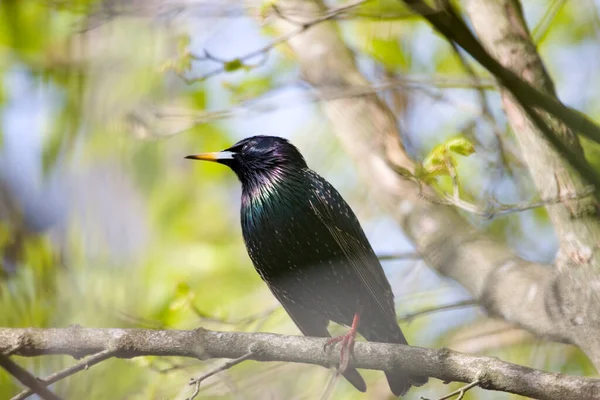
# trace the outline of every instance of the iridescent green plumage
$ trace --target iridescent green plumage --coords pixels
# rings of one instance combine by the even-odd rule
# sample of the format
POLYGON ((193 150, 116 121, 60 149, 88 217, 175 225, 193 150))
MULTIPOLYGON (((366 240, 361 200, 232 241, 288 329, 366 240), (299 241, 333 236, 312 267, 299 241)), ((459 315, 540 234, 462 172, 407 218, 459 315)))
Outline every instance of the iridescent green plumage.
MULTIPOLYGON (((257 271, 303 333, 308 336, 329 337, 327 329, 329 321, 350 326, 356 313, 360 313, 361 321, 357 331, 369 341, 407 344, 406 340, 397 324, 392 291, 382 268, 355 215, 339 193, 324 179, 308 168, 302 156, 293 145, 280 137, 256 136, 239 142, 225 151, 232 157, 219 161, 233 169, 242 183, 241 224, 247 249, 257 271)), ((403 395, 411 386, 424 384, 428 378, 407 376, 398 372, 385 374, 395 395, 403 395)), ((366 385, 357 370, 349 368, 343 374, 358 390, 366 391, 366 385)))

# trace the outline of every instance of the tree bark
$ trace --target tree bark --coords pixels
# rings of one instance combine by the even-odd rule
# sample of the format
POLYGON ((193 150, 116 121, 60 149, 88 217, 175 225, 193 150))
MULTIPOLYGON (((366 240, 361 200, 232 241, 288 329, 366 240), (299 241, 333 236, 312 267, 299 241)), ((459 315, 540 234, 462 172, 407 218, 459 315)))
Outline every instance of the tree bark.
MULTIPOLYGON (((561 294, 568 290, 575 299, 559 301, 556 311, 560 313, 567 329, 571 329, 573 340, 594 360, 598 368, 600 360, 600 346, 596 305, 600 302, 599 286, 600 262, 597 257, 600 240, 600 223, 595 202, 591 198, 584 201, 573 201, 547 206, 548 213, 558 236, 560 247, 555 266, 563 272, 561 294), (587 304, 593 304, 592 309, 588 308, 587 304)), ((465 0, 465 7, 479 38, 488 51, 506 68, 512 71, 544 93, 556 97, 555 87, 538 53, 527 26, 518 0, 465 0)), ((501 90, 503 105, 532 178, 542 197, 554 196, 562 191, 581 191, 586 184, 559 152, 555 150, 545 137, 533 124, 513 96, 506 90, 501 90)), ((573 152, 583 157, 583 152, 577 135, 554 117, 546 113, 540 113, 546 122, 558 135, 564 144, 573 152)))
MULTIPOLYGON (((116 358, 129 358, 141 356, 169 356, 190 357, 204 360, 214 358, 238 358, 244 356, 248 360, 304 363, 332 367, 339 363, 339 352, 334 349, 324 352, 323 346, 327 339, 259 333, 219 332, 200 329, 186 331, 178 330, 107 329, 72 327, 69 328, 39 329, 0 328, 0 353, 30 357, 51 354, 64 354, 79 358, 108 351, 116 358)), ((600 379, 575 377, 557 373, 549 373, 505 362, 495 358, 468 355, 446 349, 438 350, 382 343, 356 342, 350 365, 360 368, 383 370, 400 370, 415 375, 425 375, 443 380, 469 383, 477 381, 479 386, 485 389, 502 391, 540 399, 575 399, 580 400, 595 399, 600 391, 600 379)))
MULTIPOLYGON (((517 257, 506 244, 495 241, 488 236, 476 230, 452 208, 423 200, 416 185, 396 174, 393 165, 414 171, 414 164, 404 149, 394 114, 375 94, 359 97, 323 100, 323 108, 343 146, 358 168, 368 187, 389 213, 402 227, 430 267, 460 283, 493 314, 524 327, 536 335, 570 343, 577 343, 600 369, 600 330, 597 322, 600 311, 597 302, 589 302, 589 291, 582 295, 581 289, 573 290, 573 273, 554 270, 551 266, 528 262, 517 257), (575 319, 568 319, 564 312, 567 304, 577 311, 575 319), (585 331, 586 342, 579 339, 583 336, 576 330, 585 331)), ((288 42, 296 57, 304 78, 318 91, 343 90, 368 86, 368 80, 357 70, 353 55, 342 41, 334 23, 323 22, 291 38, 288 42)), ((294 10, 294 21, 278 17, 276 27, 284 35, 297 29, 298 23, 327 13, 323 1, 281 0, 276 3, 284 16, 287 9, 294 10)), ((591 277, 582 267, 577 271, 587 278, 591 277)), ((596 278, 588 284, 600 286, 600 279, 596 278)))
MULTIPOLYGON (((466 8, 477 34, 488 51, 505 67, 511 70, 538 89, 549 95, 556 96, 554 85, 536 49, 523 16, 520 4, 514 0, 465 0, 466 8)), ((572 170, 568 163, 550 144, 541 132, 533 125, 514 98, 506 90, 502 90, 502 98, 508 119, 513 129, 532 177, 542 197, 552 197, 561 191, 581 191, 585 184, 572 170)), ((600 225, 593 202, 585 201, 554 205, 549 205, 547 209, 557 233, 560 244, 560 256, 557 265, 590 263, 592 254, 597 252, 600 235, 600 225)), ((544 112, 544 118, 567 146, 574 152, 582 157, 583 153, 579 140, 575 133, 550 115, 544 112)))

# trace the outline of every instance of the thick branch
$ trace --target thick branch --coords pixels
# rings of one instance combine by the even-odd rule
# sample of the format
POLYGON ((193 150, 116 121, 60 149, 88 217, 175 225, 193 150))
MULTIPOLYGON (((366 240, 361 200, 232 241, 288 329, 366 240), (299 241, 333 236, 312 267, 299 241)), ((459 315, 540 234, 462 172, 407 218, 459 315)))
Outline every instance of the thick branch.
MULTIPOLYGON (((593 323, 574 326, 576 322, 565 317, 562 312, 564 304, 579 304, 580 321, 595 321, 600 314, 596 302, 583 302, 580 295, 570 287, 571 277, 552 270, 550 266, 528 262, 517 257, 506 244, 498 242, 476 230, 452 208, 423 201, 416 186, 396 173, 393 165, 413 171, 415 165, 403 148, 395 117, 387 106, 374 95, 368 95, 359 98, 324 100, 324 110, 348 154, 352 157, 361 174, 380 202, 403 228, 429 266, 461 283, 487 311, 519 325, 540 336, 571 343, 576 341, 578 328, 600 337, 600 330, 593 323)), ((324 22, 301 34, 290 39, 289 43, 296 56, 305 79, 319 92, 333 88, 342 89, 367 85, 367 81, 357 69, 352 54, 342 41, 333 23, 324 22)), ((287 9, 303 10, 302 15, 322 15, 324 6, 321 1, 281 0, 277 3, 283 13, 287 9)), ((284 20, 279 20, 277 26, 284 33, 295 27, 284 20)), ((600 367, 600 359, 593 358, 596 365, 600 367)), ((581 274, 586 274, 582 265, 581 274)))
MULTIPOLYGON (((491 57, 480 42, 476 39, 467 26, 455 13, 448 2, 447 8, 438 10, 432 8, 423 0, 402 0, 405 4, 418 14, 424 17, 431 25, 448 39, 461 47, 499 80, 503 87, 510 91, 522 105, 524 100, 532 107, 538 107, 550 113, 558 118, 569 127, 598 142, 600 138, 600 127, 595 124, 584 115, 565 106, 553 96, 548 95, 529 84, 511 70, 500 64, 495 58, 491 57)), ((577 151, 563 142, 554 131, 543 122, 543 129, 539 128, 548 139, 583 177, 596 186, 600 186, 600 177, 586 162, 584 158, 578 157, 577 151)), ((600 187, 595 194, 600 198, 600 187)))
MULTIPOLYGON (((556 97, 554 85, 538 53, 527 26, 518 0, 469 0, 465 2, 467 12, 480 39, 489 51, 505 68, 509 69, 536 88, 550 96, 556 97)), ((600 298, 597 288, 590 284, 598 274, 600 264, 594 254, 598 253, 600 237, 600 223, 594 202, 567 202, 546 207, 560 242, 560 252, 557 261, 559 268, 571 267, 577 269, 584 265, 591 267, 589 273, 570 276, 571 291, 582 294, 576 304, 563 303, 562 312, 567 319, 574 320, 586 303, 597 303, 600 298)), ((543 197, 561 191, 574 192, 584 187, 585 183, 572 169, 569 164, 547 139, 544 133, 539 130, 538 125, 521 105, 528 102, 528 98, 517 99, 508 90, 502 90, 502 100, 508 117, 534 182, 543 197)), ((583 152, 576 134, 552 115, 540 112, 540 117, 573 152, 583 157, 583 152)), ((600 338, 597 332, 580 332, 574 329, 574 341, 598 364, 600 357, 600 338)), ((582 324, 597 324, 596 319, 583 319, 582 324)))
MULTIPOLYGON (((503 66, 511 70, 540 90, 551 96, 556 96, 554 86, 538 54, 522 15, 518 1, 512 0, 470 0, 465 2, 467 11, 480 38, 491 54, 495 56, 503 66)), ((564 158, 557 152, 530 120, 518 102, 508 91, 502 90, 502 97, 505 109, 518 141, 534 182, 543 197, 554 195, 562 190, 575 192, 585 185, 577 175, 571 172, 571 168, 564 158)), ((587 252, 592 252, 600 238, 600 226, 593 204, 587 210, 580 208, 578 202, 566 202, 547 207, 560 241, 564 260, 569 260, 570 254, 580 252, 582 248, 587 248, 587 252)), ((583 152, 576 134, 555 118, 545 113, 545 121, 569 148, 581 156, 583 152)))
MULTIPOLYGON (((199 359, 216 358, 238 358, 251 353, 248 359, 259 361, 273 361, 303 363, 332 367, 339 361, 339 353, 334 349, 323 353, 323 344, 327 339, 258 333, 217 332, 200 329, 190 331, 126 329, 101 329, 73 327, 61 329, 34 329, 0 328, 0 352, 12 348, 12 354, 29 357, 51 354, 64 354, 78 357, 110 350, 115 357, 126 358, 149 355, 190 357, 199 359)), ((358 342, 354 349, 353 365, 359 368, 382 370, 400 370, 416 375, 425 375, 443 380, 469 383, 478 380, 482 388, 503 391, 540 399, 593 399, 600 391, 600 380, 545 372, 501 361, 497 358, 473 356, 445 349, 436 350, 390 344, 358 342)))

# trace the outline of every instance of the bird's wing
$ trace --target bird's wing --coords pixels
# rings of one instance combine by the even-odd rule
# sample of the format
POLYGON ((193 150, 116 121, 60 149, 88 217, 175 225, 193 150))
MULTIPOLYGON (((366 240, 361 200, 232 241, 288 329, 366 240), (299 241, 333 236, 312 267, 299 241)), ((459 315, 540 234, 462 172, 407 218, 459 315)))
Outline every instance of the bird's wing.
POLYGON ((350 264, 370 294, 390 321, 396 322, 394 299, 393 292, 381 265, 371 246, 354 213, 335 188, 317 174, 311 171, 315 178, 313 187, 315 201, 310 200, 313 210, 328 230, 348 259, 350 264))
POLYGON ((270 286, 270 289, 303 334, 307 336, 318 337, 329 337, 330 335, 327 329, 329 323, 328 319, 306 308, 297 305, 288 299, 286 295, 275 287, 270 286))
MULTIPOLYGON (((291 301, 282 293, 278 292, 276 288, 271 288, 274 295, 283 306, 286 311, 300 330, 305 336, 320 337, 330 337, 327 327, 329 322, 328 319, 310 310, 297 305, 291 301)), ((344 371, 343 375, 356 389, 362 392, 366 392, 366 384, 359 372, 354 368, 348 368, 344 371)))

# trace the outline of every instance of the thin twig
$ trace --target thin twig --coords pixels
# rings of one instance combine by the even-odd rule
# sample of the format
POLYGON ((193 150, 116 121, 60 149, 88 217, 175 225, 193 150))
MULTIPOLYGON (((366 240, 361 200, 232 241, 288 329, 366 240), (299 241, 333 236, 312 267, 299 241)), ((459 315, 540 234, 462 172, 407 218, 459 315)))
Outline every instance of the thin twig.
MULTIPOLYGON (((43 379, 38 379, 39 385, 47 386, 74 374, 82 370, 86 370, 90 367, 112 357, 116 351, 108 349, 91 356, 88 358, 72 366, 55 373, 43 379)), ((36 393, 30 389, 31 390, 26 390, 13 397, 11 400, 23 400, 36 393)))
POLYGON ((337 370, 333 371, 323 392, 320 398, 320 400, 328 400, 331 396, 332 393, 336 386, 339 381, 341 375, 338 368, 337 370))
POLYGON ((228 361, 196 378, 192 378, 189 383, 189 385, 194 385, 195 387, 194 391, 190 397, 185 400, 192 400, 199 394, 200 386, 201 382, 206 379, 218 373, 226 370, 248 359, 254 355, 254 351, 251 351, 246 354, 242 356, 228 361))
MULTIPOLYGON (((149 137, 154 138, 176 135, 188 129, 180 131, 167 133, 154 132, 151 126, 154 119, 184 119, 199 125, 230 118, 241 118, 258 114, 273 112, 283 106, 300 106, 314 102, 366 96, 378 93, 400 89, 419 92, 438 101, 444 101, 462 110, 472 113, 478 113, 478 109, 467 102, 448 98, 439 91, 443 89, 466 88, 477 88, 483 90, 496 90, 494 83, 483 77, 479 83, 469 79, 440 76, 405 76, 384 82, 377 82, 366 85, 358 85, 345 88, 333 88, 315 93, 310 92, 299 101, 295 102, 283 102, 280 98, 268 102, 269 98, 274 97, 272 90, 258 97, 246 100, 231 108, 222 110, 195 112, 187 109, 163 111, 151 106, 144 107, 143 111, 135 110, 129 114, 129 123, 143 127, 149 137), (428 86, 436 87, 437 91, 431 90, 428 86)), ((281 85, 277 88, 288 88, 296 84, 281 85)))
POLYGON ((596 4, 594 0, 588 0, 589 4, 588 6, 591 13, 591 18, 594 26, 594 30, 597 43, 598 42, 600 42, 600 15, 598 14, 598 10, 596 4))
POLYGON ((450 41, 455 42, 466 51, 485 68, 493 74, 504 88, 514 96, 525 113, 535 127, 542 132, 544 136, 551 144, 587 182, 596 186, 595 199, 600 198, 600 177, 597 173, 580 154, 568 147, 549 126, 539 113, 540 109, 556 117, 569 128, 596 142, 600 142, 600 127, 583 114, 562 104, 556 97, 542 92, 524 80, 519 75, 503 66, 500 62, 490 55, 465 22, 458 15, 454 10, 441 12, 432 8, 423 0, 403 0, 402 2, 413 11, 422 16, 437 30, 450 41))
POLYGON ((537 208, 567 202, 565 201, 581 200, 594 194, 595 190, 593 186, 589 186, 579 193, 569 193, 565 195, 560 194, 554 198, 531 202, 525 202, 510 204, 503 204, 494 199, 491 199, 491 204, 481 207, 475 204, 467 202, 456 196, 456 188, 453 184, 453 196, 443 192, 441 199, 429 195, 424 192, 422 182, 415 180, 419 188, 418 195, 425 200, 435 204, 453 206, 477 216, 489 219, 514 213, 526 211, 537 208))
POLYGON ((277 305, 269 308, 256 314, 246 317, 235 320, 230 321, 213 317, 201 310, 194 304, 191 302, 188 303, 193 312, 204 321, 227 325, 239 326, 240 325, 245 326, 257 321, 264 321, 270 317, 274 312, 281 308, 281 306, 277 305))
MULTIPOLYGON (((162 17, 171 18, 179 11, 184 10, 191 15, 194 19, 217 18, 226 19, 226 18, 233 19, 247 17, 248 14, 256 11, 255 7, 246 6, 238 4, 226 4, 223 2, 208 2, 170 1, 161 4, 157 12, 156 18, 162 17)), ((94 20, 85 25, 80 32, 84 32, 96 28, 109 21, 118 17, 133 15, 147 14, 147 5, 136 7, 128 4, 127 7, 120 5, 118 10, 112 10, 108 11, 104 8, 94 12, 91 16, 94 20)), ((390 20, 392 21, 416 18, 412 12, 398 10, 400 11, 375 12, 377 11, 352 11, 336 16, 336 20, 390 20)), ((49 6, 55 8, 59 8, 63 5, 64 1, 49 1, 49 6)), ((307 14, 299 9, 289 10, 293 12, 294 16, 300 17, 307 14)), ((88 11, 87 8, 81 8, 81 13, 88 11)))
POLYGON ((186 398, 186 400, 193 400, 199 394, 200 388, 200 383, 198 380, 195 384, 195 387, 193 392, 190 397, 186 398))
POLYGON ((455 399, 457 400, 461 400, 464 396, 467 391, 479 385, 480 381, 479 380, 475 380, 469 384, 459 389, 444 396, 439 398, 438 400, 447 400, 457 395, 459 396, 455 399))
POLYGON ((445 156, 444 161, 449 172, 451 178, 453 191, 453 198, 457 200, 461 199, 460 198, 460 184, 458 178, 458 174, 454 165, 451 160, 449 156, 445 156))
MULTIPOLYGON (((509 149, 503 137, 503 134, 492 112, 489 102, 487 98, 486 91, 480 84, 477 84, 472 87, 477 93, 479 100, 479 111, 480 117, 490 125, 497 142, 498 146, 499 157, 504 167, 509 169, 511 164, 508 161, 508 157, 506 153, 510 150, 510 154, 512 158, 520 161, 520 155, 513 149, 509 149)), ((481 79, 466 57, 460 51, 457 44, 453 41, 449 41, 450 46, 460 62, 463 69, 475 83, 478 83, 481 79)), ((452 8, 448 5, 448 9, 452 8)))
POLYGON ((149 319, 139 316, 132 315, 120 310, 114 310, 113 312, 119 320, 126 321, 126 322, 135 323, 137 328, 138 327, 152 329, 165 329, 168 327, 161 322, 149 319))
POLYGON ((425 315, 447 310, 474 306, 478 306, 480 304, 475 300, 464 300, 455 303, 438 306, 427 308, 417 311, 413 313, 407 314, 399 318, 398 321, 406 322, 410 322, 416 318, 425 315))
POLYGON ((549 31, 555 18, 562 8, 566 4, 567 0, 554 0, 547 9, 545 13, 540 20, 533 30, 531 35, 535 44, 539 45, 540 43, 545 37, 549 31))
POLYGON ((217 376, 221 381, 229 390, 235 399, 240 400, 246 400, 246 396, 244 394, 239 388, 231 377, 230 374, 229 375, 227 371, 217 376))
POLYGON ((47 388, 34 376, 14 362, 7 356, 0 354, 0 366, 13 376, 20 382, 31 389, 33 393, 37 394, 41 398, 45 400, 60 400, 62 399, 47 388))
POLYGON ((405 260, 420 260, 422 257, 419 253, 415 252, 407 252, 403 253, 394 253, 377 255, 377 258, 381 261, 405 260))
MULTIPOLYGON (((299 25, 298 28, 286 34, 282 35, 260 48, 245 54, 230 61, 220 60, 213 56, 209 56, 211 60, 221 62, 222 66, 196 78, 187 78, 180 75, 188 84, 199 81, 203 81, 213 76, 217 75, 226 71, 228 64, 235 62, 245 67, 245 62, 258 56, 267 54, 277 46, 286 42, 316 25, 323 22, 333 19, 339 15, 366 3, 371 0, 358 0, 329 11, 324 14, 313 19, 302 23, 294 22, 295 25, 299 25)), ((192 57, 200 60, 208 58, 205 50, 205 57, 192 57)), ((274 8, 275 14, 280 14, 279 8, 274 8)))
MULTIPOLYGON (((171 363, 167 367, 161 368, 154 364, 150 364, 149 363, 148 368, 155 372, 159 374, 168 374, 175 371, 182 370, 183 370, 197 366, 197 365, 196 361, 192 363, 187 363, 183 364, 171 363)), ((15 399, 10 399, 13 400, 15 399)))

